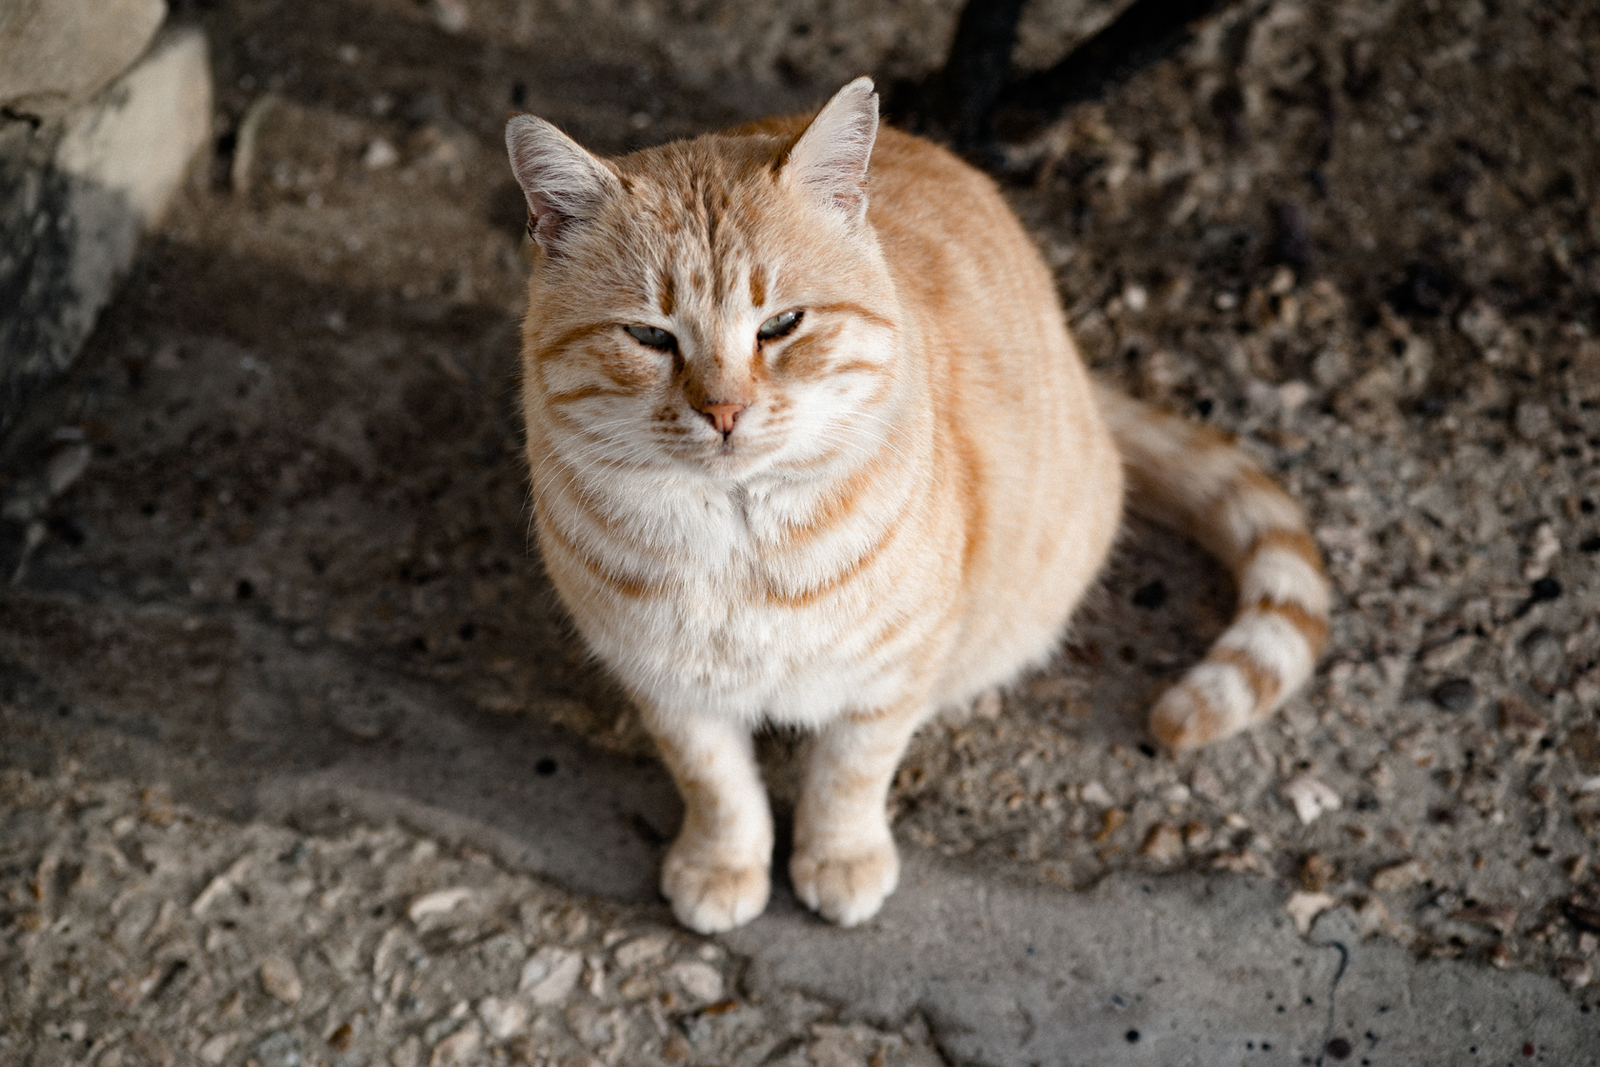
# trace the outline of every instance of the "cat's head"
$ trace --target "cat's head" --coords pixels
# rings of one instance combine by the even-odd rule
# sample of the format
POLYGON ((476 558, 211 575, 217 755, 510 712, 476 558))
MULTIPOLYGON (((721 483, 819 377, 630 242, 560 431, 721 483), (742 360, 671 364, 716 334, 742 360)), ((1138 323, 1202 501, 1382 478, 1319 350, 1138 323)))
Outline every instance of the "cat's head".
POLYGON ((867 169, 877 130, 877 98, 869 79, 847 84, 812 120, 761 124, 731 135, 710 135, 603 161, 541 119, 517 115, 506 128, 511 164, 527 198, 536 253, 524 337, 525 399, 551 447, 607 463, 695 470, 736 479, 764 470, 818 467, 882 438, 895 379, 899 304, 867 212, 867 169))

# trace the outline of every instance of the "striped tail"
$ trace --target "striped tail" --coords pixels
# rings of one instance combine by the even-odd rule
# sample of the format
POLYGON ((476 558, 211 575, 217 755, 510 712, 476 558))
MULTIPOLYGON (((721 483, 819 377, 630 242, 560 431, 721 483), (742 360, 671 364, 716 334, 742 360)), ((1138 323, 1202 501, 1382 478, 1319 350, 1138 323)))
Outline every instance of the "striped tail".
POLYGON ((1126 466, 1131 509, 1193 538, 1230 568, 1238 589, 1238 613, 1201 662, 1161 696, 1151 711, 1151 730, 1170 749, 1190 748, 1216 741, 1272 714, 1310 675, 1327 637, 1330 593, 1321 558, 1300 508, 1226 433, 1159 410, 1098 384, 1098 399, 1126 466))

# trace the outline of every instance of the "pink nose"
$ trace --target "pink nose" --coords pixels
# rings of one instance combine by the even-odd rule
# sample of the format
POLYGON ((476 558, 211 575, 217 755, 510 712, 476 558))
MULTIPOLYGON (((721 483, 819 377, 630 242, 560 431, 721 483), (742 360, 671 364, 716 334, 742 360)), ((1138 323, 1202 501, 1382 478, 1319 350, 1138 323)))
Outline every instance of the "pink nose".
POLYGON ((731 433, 738 415, 745 409, 746 404, 734 402, 705 403, 699 410, 711 423, 716 431, 725 435, 731 433))

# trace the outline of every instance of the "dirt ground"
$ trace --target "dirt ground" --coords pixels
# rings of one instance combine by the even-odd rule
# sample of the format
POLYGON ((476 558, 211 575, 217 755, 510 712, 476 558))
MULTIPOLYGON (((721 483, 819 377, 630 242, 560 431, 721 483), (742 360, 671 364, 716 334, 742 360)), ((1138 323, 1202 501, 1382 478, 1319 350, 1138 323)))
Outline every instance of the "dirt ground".
MULTIPOLYGON (((1352 904, 1369 932, 1432 955, 1557 975, 1590 1004, 1600 917, 1600 230, 1600 11, 1587 4, 1420 0, 1255 0, 1230 6, 1177 55, 1046 126, 1006 125, 1007 192, 1055 269, 1074 330, 1096 370, 1141 395, 1235 432, 1307 506, 1337 589, 1331 645, 1315 681, 1276 721, 1193 756, 1157 752, 1143 728, 1145 706, 1224 626, 1233 594, 1220 568, 1174 534, 1135 523, 1055 666, 962 720, 931 725, 914 743, 893 794, 900 840, 975 864, 1005 859, 1063 886, 1087 887, 1111 872, 1227 868, 1352 904)), ((247 781, 289 754, 312 721, 359 743, 383 744, 391 712, 361 691, 304 691, 281 733, 235 730, 251 626, 393 669, 460 694, 488 717, 534 717, 625 755, 649 752, 629 709, 567 632, 531 547, 514 387, 524 208, 503 159, 501 126, 513 109, 548 117, 607 153, 818 102, 850 76, 916 77, 938 64, 952 29, 954 2, 800 3, 336 0, 318 4, 193 0, 173 10, 209 33, 218 83, 217 139, 79 364, 4 443, 0 482, 0 663, 7 801, 47 820, 3 839, 8 954, 45 914, 60 863, 39 875, 59 835, 127 837, 94 814, 186 773, 128 763, 114 780, 89 781, 63 761, 76 723, 148 738, 247 781)), ((1033 3, 1017 59, 1049 64, 1120 6, 1033 3)), ((428 846, 391 827, 317 836, 309 862, 379 864, 428 846)), ((231 793, 192 797, 197 820, 250 816, 231 793)), ((300 1062, 224 1041, 205 1063, 300 1062)), ((465 882, 510 900, 507 878, 457 857, 465 882)), ((13 969, 0 992, 13 1022, 38 1008, 13 969)), ((784 797, 795 739, 767 742, 775 792, 784 797)), ((516 1057, 478 1010, 453 1030, 516 1057)), ((525 881, 533 918, 561 914, 561 892, 525 881)), ((615 946, 557 930, 552 947, 597 957, 615 946)), ((122 1045, 126 1063, 165 1062, 156 1046, 122 1045)), ((200 842, 170 861, 214 872, 200 842)), ((927 1035, 893 1036, 908 1056, 927 1035)), ((122 950, 160 941, 140 929, 122 950)), ((824 1009, 798 1006, 802 1029, 824 1009)))

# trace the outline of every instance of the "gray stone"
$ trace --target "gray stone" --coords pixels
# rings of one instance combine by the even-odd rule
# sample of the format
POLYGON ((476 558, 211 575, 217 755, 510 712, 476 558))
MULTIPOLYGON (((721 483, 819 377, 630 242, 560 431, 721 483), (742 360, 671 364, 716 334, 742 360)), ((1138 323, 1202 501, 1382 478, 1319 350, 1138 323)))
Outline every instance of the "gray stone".
POLYGON ((188 29, 165 34, 141 61, 89 103, 50 124, 0 119, 0 433, 10 427, 32 388, 64 371, 71 363, 134 257, 140 236, 159 221, 198 149, 209 137, 212 100, 206 41, 198 30, 188 29))
POLYGON ((0 6, 0 105, 15 114, 26 114, 42 120, 57 118, 105 86, 140 57, 166 16, 165 0, 8 0, 0 6))

